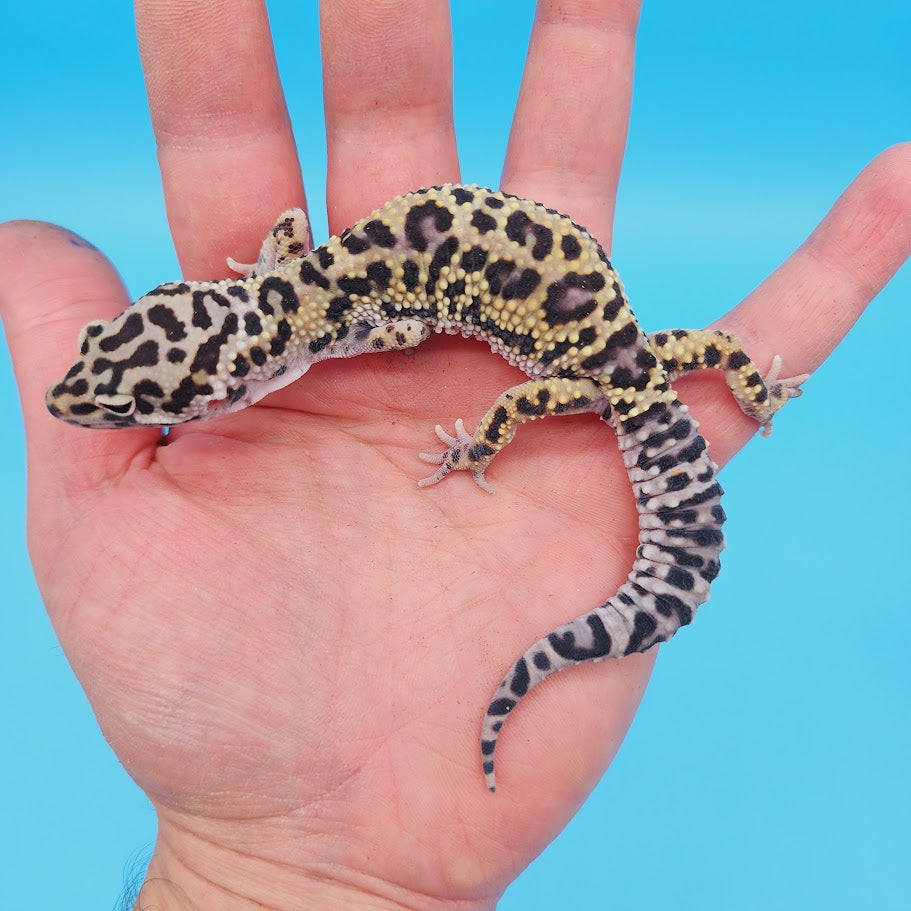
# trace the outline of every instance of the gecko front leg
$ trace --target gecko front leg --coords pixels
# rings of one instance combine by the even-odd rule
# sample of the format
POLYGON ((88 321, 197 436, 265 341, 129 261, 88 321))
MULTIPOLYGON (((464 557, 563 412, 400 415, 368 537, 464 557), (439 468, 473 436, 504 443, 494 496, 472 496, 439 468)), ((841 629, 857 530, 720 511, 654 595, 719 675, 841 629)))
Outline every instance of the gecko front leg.
POLYGON ((512 440, 519 425, 527 421, 551 415, 602 412, 608 407, 606 398, 600 386, 591 379, 550 378, 532 380, 515 386, 500 395, 484 417, 473 435, 467 432, 461 419, 455 423, 456 436, 451 436, 438 424, 435 432, 448 448, 440 454, 418 453, 422 460, 440 466, 434 474, 419 481, 419 486, 426 487, 437 483, 453 471, 468 470, 478 485, 491 494, 494 490, 483 475, 496 454, 512 440))

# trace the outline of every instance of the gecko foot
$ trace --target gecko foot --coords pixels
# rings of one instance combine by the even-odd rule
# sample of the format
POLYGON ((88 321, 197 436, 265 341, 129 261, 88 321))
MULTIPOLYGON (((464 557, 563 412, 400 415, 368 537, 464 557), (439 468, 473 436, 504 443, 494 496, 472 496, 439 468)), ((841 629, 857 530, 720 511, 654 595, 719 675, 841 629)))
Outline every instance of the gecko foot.
POLYGON ((440 465, 433 475, 419 480, 418 485, 422 487, 432 486, 440 481, 453 471, 466 470, 471 473, 476 483, 488 493, 493 493, 493 488, 483 475, 490 458, 473 459, 472 454, 475 449, 474 437, 466 431, 462 419, 458 419, 455 424, 456 437, 449 434, 439 424, 434 428, 438 437, 448 448, 441 453, 418 452, 419 458, 428 463, 440 465))
POLYGON ((764 437, 769 437, 772 429, 772 417, 789 399, 801 396, 804 391, 799 387, 809 378, 810 374, 801 374, 786 378, 779 378, 783 359, 778 355, 774 355, 768 374, 763 378, 768 391, 771 414, 768 419, 761 424, 761 432, 764 437))

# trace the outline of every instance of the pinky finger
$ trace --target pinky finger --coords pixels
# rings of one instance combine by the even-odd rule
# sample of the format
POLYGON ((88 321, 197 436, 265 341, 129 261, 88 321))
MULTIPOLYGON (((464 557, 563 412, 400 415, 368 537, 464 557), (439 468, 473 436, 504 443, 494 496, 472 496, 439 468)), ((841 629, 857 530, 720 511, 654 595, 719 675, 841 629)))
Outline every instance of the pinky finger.
MULTIPOLYGON (((849 186, 807 240, 786 261, 739 304, 712 325, 738 336, 754 362, 763 369, 778 355, 782 360, 782 374, 787 377, 812 373, 840 343, 868 305, 911 255, 911 142, 889 148, 872 161, 849 186)), ((712 390, 718 390, 711 378, 692 374, 678 381, 685 399, 697 406, 700 423, 713 443, 713 457, 723 463, 755 433, 756 422, 744 415, 730 396, 712 396, 712 390)))
POLYGON ((871 162, 856 178, 801 247, 744 300, 717 322, 740 337, 763 363, 780 353, 789 373, 812 372, 834 350, 873 299, 911 255, 911 143, 892 146, 871 162))

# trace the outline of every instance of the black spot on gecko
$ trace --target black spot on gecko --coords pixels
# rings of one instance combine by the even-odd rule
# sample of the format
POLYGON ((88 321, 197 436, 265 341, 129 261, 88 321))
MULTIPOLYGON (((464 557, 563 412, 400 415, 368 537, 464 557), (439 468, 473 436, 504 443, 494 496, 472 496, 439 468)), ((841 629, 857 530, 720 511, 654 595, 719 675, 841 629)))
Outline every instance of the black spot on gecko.
POLYGON ((306 284, 310 284, 315 285, 327 291, 330 286, 329 280, 317 270, 310 260, 304 260, 301 264, 299 272, 300 279, 306 284))
POLYGON ((217 368, 221 349, 231 336, 238 332, 239 322, 237 314, 228 312, 224 320, 220 331, 203 342, 198 348, 189 369, 192 374, 201 371, 210 374, 214 374, 217 368))
POLYGON ((503 286, 502 293, 503 300, 509 300, 517 298, 523 299, 529 297, 534 291, 540 283, 541 277, 537 270, 530 268, 525 268, 518 276, 514 276, 503 286))
POLYGON ((287 344, 292 334, 292 330, 289 322, 283 319, 277 324, 276 331, 276 335, 272 340, 270 344, 270 353, 274 358, 284 353, 287 344))
POLYGON ((729 356, 727 365, 728 369, 738 369, 750 363, 750 358, 742 351, 739 350, 734 352, 729 356))
POLYGON ((505 227, 505 233, 508 238, 514 242, 524 246, 526 242, 527 236, 533 226, 533 222, 525 212, 519 210, 512 213, 508 218, 505 227))
POLYGON ((299 301, 292 285, 287 281, 276 276, 272 275, 265 278, 260 285, 258 295, 258 301, 259 307, 264 313, 271 314, 275 312, 269 299, 274 296, 278 296, 282 310, 286 313, 295 313, 299 308, 299 301))
POLYGON ((602 316, 606 322, 612 322, 618 317, 625 303, 625 299, 622 290, 616 280, 611 287, 614 293, 612 298, 608 300, 603 309, 602 316))
POLYGON ((593 370, 602 367, 616 358, 619 351, 636 343, 639 337, 639 330, 635 323, 631 322, 610 335, 605 342, 605 347, 584 360, 580 366, 585 370, 593 370))
POLYGON ((139 345, 131 355, 119 361, 113 361, 107 358, 98 358, 93 362, 91 370, 94 375, 99 375, 110 369, 112 373, 112 378, 110 382, 96 386, 95 394, 116 394, 125 370, 137 367, 155 366, 158 362, 159 354, 159 344, 152 340, 147 340, 139 345))
POLYGON ((374 284, 378 290, 385 290, 390 284, 392 277, 392 271, 386 263, 382 261, 376 261, 368 265, 366 269, 366 273, 368 280, 374 284))
POLYGON ((576 662, 585 661, 607 656, 611 648, 612 640, 603 623, 596 613, 591 613, 585 619, 592 633, 592 643, 589 648, 576 643, 575 635, 572 630, 568 630, 563 633, 554 632, 548 635, 547 639, 554 651, 563 658, 576 662))
POLYGON ((506 201, 502 198, 497 196, 487 196, 484 201, 487 206, 494 209, 499 209, 503 207, 506 201))
POLYGON ((693 611, 684 601, 676 596, 667 593, 653 596, 655 601, 655 608, 662 616, 667 617, 676 615, 681 626, 689 624, 693 618, 693 611))
POLYGON ((606 279, 599 273, 591 273, 584 275, 574 272, 570 272, 548 286, 544 307, 545 318, 549 325, 554 326, 561 325, 567 322, 580 320, 589 315, 595 310, 597 304, 592 295, 604 287, 606 279))
POLYGON ((633 630, 628 641, 624 654, 631 654, 641 651, 645 641, 651 638, 657 628, 657 624, 653 617, 643 611, 638 611, 634 617, 633 626, 633 630))
POLYGON ((335 262, 333 254, 328 249, 325 244, 314 251, 318 259, 320 266, 323 270, 326 270, 332 266, 335 262))
MULTIPOLYGON (((487 714, 496 716, 508 714, 516 704, 516 700, 505 697, 493 700, 488 707, 487 714)), ((493 768, 491 764, 491 770, 493 768)))
POLYGON ((465 188, 461 187, 457 187, 452 190, 452 194, 457 204, 462 205, 471 203, 474 199, 474 194, 465 188))
POLYGON ((681 473, 667 478, 665 488, 666 492, 676 492, 684 489, 692 483, 692 477, 686 473, 681 473))
POLYGON ((249 295, 245 288, 239 285, 232 285, 226 288, 226 294, 238 299, 240 301, 246 303, 249 299, 249 295))
POLYGON ((444 291, 444 296, 448 301, 447 311, 450 316, 456 314, 460 302, 465 292, 466 286, 464 279, 458 279, 447 286, 444 291))
POLYGON ((329 303, 326 310, 325 317, 328 321, 335 323, 339 322, 344 314, 353 306, 353 301, 348 295, 341 295, 332 299, 329 303))
POLYGON ((238 354, 233 361, 231 372, 234 376, 243 377, 249 373, 250 368, 250 364, 242 355, 238 354))
POLYGON ((470 446, 467 452, 468 457, 472 462, 476 462, 494 454, 495 450, 487 444, 475 444, 470 446))
POLYGON ((164 399, 165 395, 164 391, 159 384, 149 379, 144 379, 136 383, 131 391, 135 401, 136 410, 143 414, 151 414, 155 409, 155 404, 146 400, 149 398, 164 399))
POLYGON ((547 654, 542 651, 537 651, 533 658, 533 662, 536 668, 543 671, 549 670, 551 666, 551 662, 547 654))
POLYGON ((266 353, 260 346, 253 346, 248 350, 248 355, 253 364, 257 366, 261 366, 266 363, 267 357, 266 353))
POLYGON ((337 282, 339 289, 348 295, 365 296, 369 296, 371 289, 370 281, 364 277, 350 275, 338 278, 337 282))
POLYGON ((425 252, 433 238, 433 232, 427 230, 428 224, 432 225, 433 231, 442 234, 451 228, 453 220, 453 213, 432 200, 428 200, 422 204, 412 206, 409 210, 405 220, 404 231, 405 237, 411 247, 419 252, 425 252))
POLYGON ((632 388, 639 391, 643 390, 647 387, 650 377, 646 371, 635 376, 627 367, 617 367, 612 372, 610 376, 610 382, 613 387, 620 389, 625 389, 632 388))
POLYGON ((721 357, 720 353, 716 347, 712 345, 707 345, 702 359, 706 366, 713 367, 717 366, 721 362, 721 357))
POLYGON ((488 258, 488 254, 485 250, 478 246, 474 246, 464 253, 461 259, 460 266, 467 273, 473 273, 481 271, 484 267, 488 258))
POLYGON ((260 335, 263 330, 263 324, 258 314, 252 311, 244 314, 244 327, 248 336, 254 337, 260 335))
POLYGON ((182 349, 174 347, 168 350, 166 357, 169 362, 174 364, 181 363, 186 359, 187 353, 182 349))
POLYGON ((496 218, 481 210, 475 210, 471 220, 471 225, 482 234, 485 234, 495 230, 497 226, 496 218))
POLYGON ((407 292, 413 292, 418 286, 420 282, 419 268, 415 262, 411 260, 406 260, 403 264, 403 275, 402 280, 407 292))
POLYGON ((340 242, 353 256, 367 251, 372 246, 368 239, 359 237, 351 233, 349 228, 340 237, 340 242))
POLYGON ((500 439, 502 427, 506 424, 508 417, 506 409, 502 406, 498 406, 492 417, 491 422, 485 434, 485 438, 492 443, 497 443, 500 439))
POLYGON ((484 272, 484 276, 488 282, 490 294, 497 296, 501 294, 504 281, 515 271, 515 264, 509 260, 502 259, 491 262, 486 268, 484 272))
POLYGON ((185 294, 190 291, 190 286, 184 282, 170 282, 158 286, 147 292, 146 297, 157 296, 173 296, 185 294))
POLYGON ((693 553, 681 547, 671 546, 664 544, 658 544, 657 546, 660 551, 673 557, 678 566, 697 568, 702 567, 705 561, 702 556, 693 553))
POLYGON ((204 296, 203 292, 195 291, 192 296, 192 316, 191 321, 193 326, 207 331, 212 325, 212 320, 207 308, 203 300, 204 296))
POLYGON ((443 267, 451 264, 452 259, 459 247, 459 239, 455 236, 450 236, 437 247, 428 269, 428 279, 426 285, 428 296, 432 294, 440 278, 443 267))
POLYGON ((381 221, 377 220, 372 220, 364 226, 364 232, 373 244, 383 248, 392 248, 396 246, 397 240, 389 227, 381 221))
POLYGON ((167 340, 171 342, 177 342, 187 337, 186 325, 179 319, 171 308, 162 304, 157 304, 150 308, 147 313, 149 322, 163 329, 167 340))
POLYGON ((518 697, 522 697, 527 693, 530 681, 530 676, 525 658, 521 657, 517 662, 514 668, 512 679, 510 683, 510 690, 518 697))
POLYGON ((103 339, 99 343, 99 347, 102 351, 111 352, 116 350, 141 335, 143 330, 143 321, 140 314, 133 312, 123 322, 120 329, 114 334, 103 339))
POLYGON ((657 366, 657 360, 650 350, 644 348, 637 352, 635 360, 637 366, 649 370, 657 366))
POLYGON ((505 226, 505 233, 509 239, 523 246, 527 245, 529 236, 534 238, 532 253, 533 258, 537 260, 543 260, 551 251, 553 247, 553 232, 545 226, 535 223, 525 212, 518 210, 510 215, 505 226))
POLYGON ((562 236, 561 241, 561 250, 564 256, 568 260, 574 260, 580 257, 582 252, 581 246, 578 240, 575 236, 570 234, 562 236))
POLYGON ((671 566, 668 570, 664 580, 668 583, 679 589, 686 591, 692 590, 694 586, 694 578, 691 572, 676 566, 671 566))
POLYGON ((328 334, 313 340, 308 345, 310 352, 315 354, 320 352, 330 344, 332 339, 330 335, 328 334))
POLYGON ((697 436, 690 445, 678 451, 677 456, 680 461, 693 462, 697 460, 701 454, 706 448, 706 442, 701 436, 697 436))
POLYGON ((699 570, 699 575, 706 581, 710 583, 716 579, 720 572, 720 562, 717 560, 710 560, 703 570, 699 570))
POLYGON ((546 407, 550 397, 549 391, 545 388, 540 388, 534 405, 525 395, 521 397, 517 400, 516 407, 518 412, 522 414, 535 415, 540 416, 546 414, 546 407))
POLYGON ((242 384, 232 389, 229 389, 227 395, 228 401, 232 404, 234 404, 243 398, 247 392, 247 387, 243 384, 242 384))
POLYGON ((186 410, 194 398, 198 396, 208 396, 213 394, 214 390, 208 383, 197 384, 190 376, 185 376, 172 394, 171 399, 162 403, 161 409, 170 413, 179 414, 186 410))
MULTIPOLYGON (((567 340, 559 342, 555 342, 547 349, 542 352, 539 356, 539 361, 543 364, 549 364, 560 357, 567 353, 574 346, 567 340)), ((571 373, 569 375, 576 375, 571 373)))

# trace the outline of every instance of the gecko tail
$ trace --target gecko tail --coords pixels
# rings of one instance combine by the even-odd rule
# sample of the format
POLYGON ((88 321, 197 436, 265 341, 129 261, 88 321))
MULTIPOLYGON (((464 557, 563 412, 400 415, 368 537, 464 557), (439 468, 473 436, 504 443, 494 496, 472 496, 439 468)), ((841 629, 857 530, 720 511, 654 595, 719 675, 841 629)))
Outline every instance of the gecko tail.
POLYGON ((684 405, 675 402, 659 403, 637 418, 615 423, 622 453, 635 492, 639 517, 639 545, 633 567, 617 594, 595 609, 560 626, 527 649, 501 681, 490 702, 482 725, 481 748, 484 777, 490 791, 495 791, 494 752, 504 721, 527 692, 551 675, 572 666, 642 652, 672 637, 677 630, 692 621, 697 609, 708 597, 711 583, 718 574, 724 541, 721 526, 726 518, 720 504, 722 490, 715 475, 717 469, 707 453, 705 443, 684 405))

